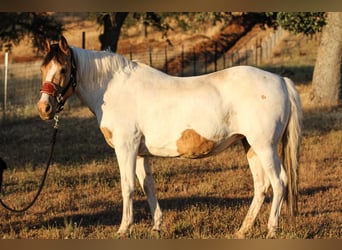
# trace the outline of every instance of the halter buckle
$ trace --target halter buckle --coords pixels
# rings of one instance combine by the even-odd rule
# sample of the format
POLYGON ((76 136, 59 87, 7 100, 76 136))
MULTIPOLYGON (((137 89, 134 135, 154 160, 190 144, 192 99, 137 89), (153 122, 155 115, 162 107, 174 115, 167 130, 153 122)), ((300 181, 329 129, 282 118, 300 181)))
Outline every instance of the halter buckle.
POLYGON ((59 104, 63 104, 63 99, 64 99, 61 93, 60 94, 59 93, 57 97, 56 95, 56 99, 58 103, 59 104))
POLYGON ((55 115, 54 118, 55 122, 54 127, 54 129, 58 129, 58 125, 59 119, 58 115, 55 115))

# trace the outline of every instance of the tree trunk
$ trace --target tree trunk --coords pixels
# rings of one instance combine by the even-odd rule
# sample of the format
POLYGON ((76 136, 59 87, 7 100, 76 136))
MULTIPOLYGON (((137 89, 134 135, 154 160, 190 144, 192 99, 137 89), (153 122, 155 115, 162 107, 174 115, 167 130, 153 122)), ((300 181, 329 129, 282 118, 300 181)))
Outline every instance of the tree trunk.
POLYGON ((120 36, 121 28, 128 14, 128 12, 117 12, 119 13, 108 14, 104 15, 103 18, 104 32, 99 37, 99 38, 101 45, 101 50, 109 50, 116 53, 118 41, 120 36))
POLYGON ((329 106, 337 106, 341 100, 342 80, 341 76, 342 64, 342 12, 328 12, 326 20, 327 24, 323 29, 320 45, 318 49, 316 61, 313 76, 312 88, 313 86, 312 99, 313 101, 320 105, 329 106))

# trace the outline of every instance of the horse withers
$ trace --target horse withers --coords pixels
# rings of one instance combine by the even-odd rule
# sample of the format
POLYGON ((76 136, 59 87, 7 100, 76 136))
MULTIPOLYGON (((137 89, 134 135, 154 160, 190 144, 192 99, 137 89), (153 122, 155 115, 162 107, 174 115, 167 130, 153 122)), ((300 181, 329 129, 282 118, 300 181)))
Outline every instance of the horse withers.
POLYGON ((153 220, 153 229, 159 231, 162 223, 162 213, 155 193, 154 182, 148 160, 149 156, 193 158, 205 157, 221 152, 238 140, 243 142, 254 183, 254 196, 250 207, 240 229, 235 235, 240 238, 251 228, 263 202, 267 190, 271 185, 273 192, 273 199, 268 224, 268 237, 276 237, 282 203, 286 196, 291 215, 295 214, 297 210, 298 178, 297 174, 300 142, 301 138, 301 124, 302 114, 299 96, 291 80, 250 66, 239 66, 200 76, 186 77, 178 77, 170 76, 145 64, 129 60, 120 55, 106 51, 93 51, 69 46, 66 40, 63 36, 57 44, 46 44, 47 53, 42 66, 42 84, 41 95, 38 105, 40 117, 45 120, 53 118, 56 112, 60 112, 66 100, 75 92, 81 100, 95 114, 100 129, 107 143, 115 149, 120 171, 123 205, 122 221, 117 233, 126 233, 133 222, 133 204, 134 180, 136 175, 147 197, 153 220), (277 147, 282 143, 282 157, 279 157, 277 147))

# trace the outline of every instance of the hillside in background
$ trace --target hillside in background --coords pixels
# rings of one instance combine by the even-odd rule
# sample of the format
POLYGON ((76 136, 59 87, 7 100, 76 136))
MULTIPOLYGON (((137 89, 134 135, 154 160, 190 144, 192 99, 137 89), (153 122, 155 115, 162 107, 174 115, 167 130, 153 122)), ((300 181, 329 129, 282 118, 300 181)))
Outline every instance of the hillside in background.
MULTIPOLYGON (((183 46, 186 51, 190 51, 194 49, 198 51, 205 49, 210 52, 214 50, 215 43, 219 52, 224 52, 228 50, 242 37, 246 35, 248 36, 248 32, 254 28, 258 30, 264 35, 268 34, 272 30, 261 30, 254 19, 245 17, 237 13, 230 24, 218 22, 214 25, 210 23, 196 25, 190 30, 185 30, 180 27, 175 20, 168 20, 171 28, 167 35, 172 45, 169 45, 161 32, 152 27, 148 27, 146 37, 143 25, 138 23, 135 25, 124 25, 118 47, 118 53, 127 54, 133 48, 138 51, 147 50, 151 47, 155 50, 163 50, 167 45, 171 47, 178 47, 183 46)), ((65 30, 64 35, 67 39, 70 45, 80 47, 82 46, 82 33, 85 32, 85 49, 100 50, 100 44, 98 37, 102 31, 102 27, 96 22, 95 18, 87 13, 51 13, 64 23, 65 30)), ((35 52, 29 39, 25 39, 18 46, 14 46, 11 53, 10 60, 14 62, 33 61, 41 58, 43 54, 35 52)), ((5 53, 2 50, 0 57, 5 53)), ((169 63, 178 63, 172 61, 169 63)))
MULTIPOLYGON (((241 15, 237 14, 229 25, 218 21, 215 26, 211 23, 205 23, 185 31, 171 20, 169 24, 173 26, 168 35, 171 45, 162 36, 161 32, 150 27, 149 26, 146 37, 142 25, 136 24, 124 25, 117 52, 129 58, 148 64, 169 74, 181 76, 200 75, 236 65, 244 64, 257 66, 278 74, 289 77, 297 84, 297 88, 306 88, 302 92, 309 98, 313 71, 317 49, 320 39, 320 35, 309 37, 302 35, 292 35, 281 30, 275 32, 271 29, 262 29, 259 24, 249 20, 245 20, 241 15)), ((9 56, 10 63, 8 77, 8 87, 7 102, 12 105, 33 104, 37 103, 35 93, 39 92, 41 78, 40 67, 43 55, 34 53, 30 43, 27 39, 13 48, 9 56)), ((82 47, 82 33, 85 32, 85 49, 100 50, 98 36, 102 31, 100 25, 86 13, 56 13, 57 17, 64 22, 65 30, 64 35, 71 46, 82 47)), ((4 96, 4 52, 0 56, 0 96, 4 96)), ((4 101, 1 97, 0 103, 1 107, 4 101)))

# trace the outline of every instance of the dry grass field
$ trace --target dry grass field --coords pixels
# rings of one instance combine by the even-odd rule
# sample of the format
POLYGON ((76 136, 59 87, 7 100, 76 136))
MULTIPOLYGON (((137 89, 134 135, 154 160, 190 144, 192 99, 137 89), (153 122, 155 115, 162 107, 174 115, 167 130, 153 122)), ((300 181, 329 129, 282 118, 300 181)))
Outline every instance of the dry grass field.
MULTIPOLYGON (((106 145, 91 113, 84 108, 80 107, 66 111, 61 116, 60 129, 52 165, 43 191, 36 204, 29 211, 17 215, 0 208, 0 238, 77 239, 110 239, 117 238, 116 232, 120 222, 122 209, 118 167, 112 150, 106 145)), ((231 238, 241 223, 248 209, 253 193, 252 179, 241 144, 238 144, 219 155, 201 160, 151 159, 160 204, 164 212, 164 222, 162 235, 155 235, 150 231, 150 214, 145 197, 137 185, 134 203, 135 223, 129 238, 158 238, 172 239, 185 238, 231 238)), ((341 199, 341 179, 342 109, 332 111, 305 111, 304 134, 301 153, 300 180, 299 215, 296 219, 296 226, 292 227, 286 217, 286 206, 283 208, 279 238, 340 238, 342 230, 341 199)), ((24 120, 7 124, 2 127, 0 132, 1 154, 10 166, 4 175, 3 200, 18 208, 29 202, 38 187, 49 149, 49 142, 52 131, 52 124, 43 122, 36 117, 29 117, 24 120)), ((271 190, 253 229, 248 238, 263 238, 266 234, 266 226, 272 193, 271 190)))
MULTIPOLYGON (((119 172, 114 152, 106 144, 97 126, 95 117, 85 108, 72 100, 60 116, 60 126, 52 164, 42 193, 33 207, 27 212, 20 214, 11 213, 0 207, 0 239, 118 239, 116 232, 120 224, 122 207, 119 172)), ((151 216, 145 197, 137 183, 134 199, 134 224, 131 233, 126 237, 132 239, 230 239, 241 224, 253 197, 253 181, 242 146, 237 144, 221 154, 206 159, 190 160, 150 158, 155 179, 158 198, 164 214, 164 221, 161 235, 151 232, 151 216)), ((289 222, 284 204, 280 224, 279 239, 340 239, 342 234, 342 199, 341 195, 342 157, 342 108, 329 109, 319 108, 309 101, 310 85, 317 41, 297 36, 289 36, 274 53, 274 58, 264 68, 290 76, 296 83, 303 101, 304 118, 299 177, 299 212, 294 225, 289 222)), ((53 123, 41 121, 34 107, 23 115, 0 125, 0 156, 8 163, 9 169, 5 171, 2 198, 12 206, 19 208, 30 202, 38 187, 48 155, 53 123)), ((272 196, 271 188, 252 230, 246 237, 251 238, 264 238, 267 232, 266 228, 272 196)))

